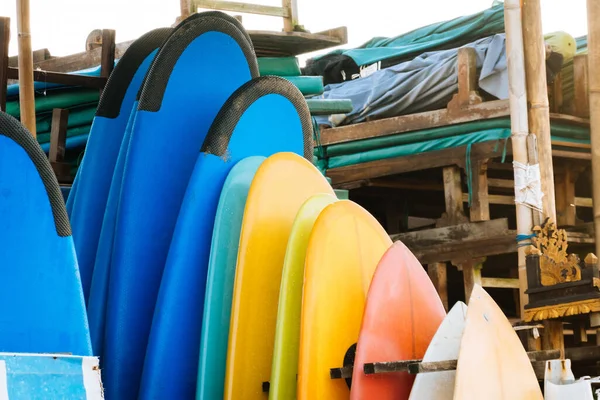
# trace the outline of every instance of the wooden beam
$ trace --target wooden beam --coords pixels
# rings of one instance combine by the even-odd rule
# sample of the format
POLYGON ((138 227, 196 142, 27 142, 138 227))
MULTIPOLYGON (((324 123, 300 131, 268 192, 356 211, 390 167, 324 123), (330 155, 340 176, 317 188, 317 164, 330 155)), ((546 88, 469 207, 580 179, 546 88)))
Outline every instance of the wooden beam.
POLYGON ((482 99, 477 92, 478 86, 478 77, 476 65, 477 56, 474 48, 468 47, 463 47, 458 50, 457 60, 458 82, 458 93, 454 95, 450 102, 448 104, 448 109, 452 112, 468 106, 481 103, 482 99))
MULTIPOLYGON (((53 83, 99 89, 103 88, 105 86, 107 79, 103 77, 88 76, 73 74, 62 73, 36 70, 33 74, 35 81, 53 83)), ((8 75, 9 79, 19 79, 19 71, 15 68, 8 67, 8 75)))
POLYGON ((447 263, 433 263, 427 265, 427 271, 430 278, 439 295, 446 312, 449 310, 448 299, 447 271, 447 263))
POLYGON ((590 118, 590 111, 588 87, 589 86, 588 73, 588 54, 579 54, 574 56, 573 63, 573 82, 574 86, 573 101, 573 111, 575 116, 586 118, 590 118))
POLYGON ((587 0, 587 7, 588 29, 588 68, 589 90, 590 120, 590 131, 592 150, 592 173, 593 179, 592 190, 594 202, 594 219, 596 250, 596 254, 600 254, 600 2, 593 0, 587 0))
POLYGON ((497 188, 512 189, 514 190, 514 180, 508 179, 488 178, 488 186, 491 187, 497 188))
POLYGON ((482 285, 481 270, 484 264, 474 259, 470 259, 463 262, 459 265, 462 267, 464 288, 465 294, 465 303, 468 305, 473 289, 475 284, 482 285))
MULTIPOLYGON (((97 48, 90 51, 73 54, 68 56, 51 58, 51 59, 37 63, 34 65, 36 69, 55 72, 71 72, 93 67, 100 65, 102 58, 102 48, 97 48)), ((121 58, 133 41, 125 41, 115 45, 115 58, 117 59, 121 58)))
POLYGON ((9 50, 10 30, 10 19, 7 17, 0 17, 0 111, 6 111, 7 86, 8 82, 8 62, 9 58, 8 54, 9 50))
POLYGON ((287 15, 284 19, 284 31, 289 32, 293 32, 299 24, 298 19, 298 13, 297 0, 282 0, 282 8, 287 11, 287 15))
POLYGON ((498 288, 515 289, 519 289, 519 280, 515 278, 503 278, 485 277, 481 277, 481 285, 484 287, 498 288))
POLYGON ((30 18, 30 13, 29 0, 17 0, 17 16, 18 48, 19 56, 18 60, 19 78, 19 94, 20 116, 21 122, 29 131, 36 138, 36 122, 35 105, 32 52, 31 41, 30 18))
POLYGON ((114 68, 115 54, 115 38, 116 34, 114 30, 106 29, 102 29, 102 41, 101 64, 100 62, 101 69, 100 76, 107 80, 114 68))
POLYGON ((278 7, 247 3, 230 1, 212 0, 193 0, 194 11, 198 8, 245 13, 278 17, 287 18, 291 17, 290 9, 287 7, 278 7))
POLYGON ((445 209, 446 211, 438 223, 438 226, 448 226, 466 222, 466 218, 464 212, 462 197, 461 174, 461 170, 456 166, 451 166, 443 168, 443 176, 445 200, 445 209))
POLYGON ((259 31, 249 30, 248 33, 252 41, 256 55, 259 57, 271 56, 275 57, 286 56, 294 56, 324 49, 342 45, 347 43, 347 27, 340 27, 316 33, 300 32, 287 32, 259 31))
POLYGON ((483 160, 477 160, 472 165, 472 170, 471 174, 472 178, 472 197, 470 205, 470 212, 469 217, 472 222, 485 221, 490 219, 489 184, 487 170, 488 159, 483 160))
POLYGON ((373 121, 360 123, 334 128, 322 130, 321 144, 324 146, 368 138, 380 137, 385 136, 430 128, 494 118, 510 116, 507 100, 499 100, 481 103, 463 108, 459 111, 451 112, 447 109, 438 110, 389 118, 373 121))

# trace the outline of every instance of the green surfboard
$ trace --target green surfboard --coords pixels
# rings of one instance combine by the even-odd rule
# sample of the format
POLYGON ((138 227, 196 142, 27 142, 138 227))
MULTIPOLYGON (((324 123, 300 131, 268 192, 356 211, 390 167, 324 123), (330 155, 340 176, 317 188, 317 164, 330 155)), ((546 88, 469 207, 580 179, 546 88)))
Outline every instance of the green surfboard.
POLYGON ((304 272, 304 264, 306 251, 313 226, 318 216, 325 207, 337 201, 336 197, 329 194, 317 194, 307 200, 300 209, 294 221, 287 245, 283 268, 279 298, 272 366, 269 393, 269 400, 296 400, 296 378, 298 369, 301 312, 304 272))

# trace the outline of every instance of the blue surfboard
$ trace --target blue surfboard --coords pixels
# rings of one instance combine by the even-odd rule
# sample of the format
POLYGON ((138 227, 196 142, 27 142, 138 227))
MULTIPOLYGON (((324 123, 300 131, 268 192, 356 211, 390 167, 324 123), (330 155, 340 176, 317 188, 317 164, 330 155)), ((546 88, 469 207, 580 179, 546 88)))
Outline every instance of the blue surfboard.
POLYGON ((223 14, 221 18, 213 15, 195 17, 175 30, 160 49, 145 79, 139 101, 124 167, 115 231, 110 272, 104 348, 104 376, 107 397, 114 399, 129 399, 137 397, 155 303, 168 251, 180 206, 200 148, 211 124, 224 102, 241 85, 259 74, 255 53, 236 20, 223 14))
POLYGON ((159 47, 171 32, 171 28, 160 28, 147 33, 132 43, 114 69, 102 94, 90 132, 85 153, 70 195, 72 206, 70 218, 81 276, 84 295, 87 302, 89 293, 101 227, 114 169, 121 144, 134 101, 143 79, 159 47))
POLYGON ((259 167, 266 158, 261 156, 251 156, 240 161, 231 169, 223 186, 220 196, 213 229, 207 275, 206 289, 202 322, 200 346, 200 356, 196 389, 196 399, 223 399, 228 339, 235 273, 241 228, 247 196, 253 178, 259 167))
POLYGON ((47 158, 34 138, 17 120, 5 113, 0 112, 0 352, 52 353, 65 352, 88 357, 92 352, 81 284, 70 227, 63 198, 58 183, 47 158))
POLYGON ((268 156, 281 151, 294 152, 312 159, 312 125, 307 105, 300 91, 287 80, 272 75, 252 80, 237 90, 224 105, 207 135, 195 165, 178 218, 161 284, 144 366, 144 373, 140 392, 143 398, 189 398, 195 395, 204 296, 213 224, 220 194, 227 175, 235 163, 246 157, 256 155, 268 156))

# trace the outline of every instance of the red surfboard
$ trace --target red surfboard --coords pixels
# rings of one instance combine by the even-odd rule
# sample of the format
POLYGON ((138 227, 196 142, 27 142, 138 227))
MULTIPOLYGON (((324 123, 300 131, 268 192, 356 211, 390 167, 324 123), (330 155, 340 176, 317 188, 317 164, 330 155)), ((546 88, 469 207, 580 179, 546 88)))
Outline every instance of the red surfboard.
POLYGON ((406 372, 371 375, 364 375, 364 363, 377 362, 422 359, 433 337, 446 314, 442 303, 437 292, 423 267, 407 247, 402 242, 396 242, 387 251, 379 262, 369 289, 360 333, 357 345, 351 388, 351 400, 375 399, 382 400, 387 399, 408 400, 415 376, 406 372))

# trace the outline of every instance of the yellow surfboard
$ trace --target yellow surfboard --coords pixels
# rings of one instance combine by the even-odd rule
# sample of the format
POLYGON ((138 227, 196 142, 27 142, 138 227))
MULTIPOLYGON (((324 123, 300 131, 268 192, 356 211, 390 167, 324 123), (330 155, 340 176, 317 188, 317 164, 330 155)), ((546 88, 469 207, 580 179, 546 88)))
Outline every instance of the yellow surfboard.
POLYGON ((499 307, 484 289, 479 285, 475 285, 469 300, 465 326, 459 352, 454 391, 454 400, 484 399, 489 400, 542 400, 543 398, 535 373, 524 348, 510 323, 499 307))
POLYGON ((310 237, 306 255, 301 320, 300 348, 297 398, 301 400, 324 399, 333 400, 349 398, 349 390, 344 380, 331 380, 329 374, 330 368, 341 367, 348 349, 357 342, 367 293, 374 272, 379 261, 392 242, 385 231, 372 215, 354 202, 347 200, 341 200, 326 207, 317 218, 310 237))
POLYGON ((323 193, 334 195, 333 190, 323 175, 309 161, 293 153, 277 153, 264 161, 256 173, 249 191, 242 224, 233 296, 225 384, 225 400, 266 399, 269 395, 262 390, 262 384, 270 379, 280 283, 287 243, 295 217, 304 202, 314 194, 323 193))
POLYGON ((275 339, 269 394, 269 400, 295 400, 296 396, 300 331, 300 319, 302 304, 302 294, 304 274, 305 257, 311 232, 317 218, 323 209, 337 200, 335 196, 327 194, 317 194, 306 201, 298 212, 289 237, 284 262, 280 288, 275 339))

